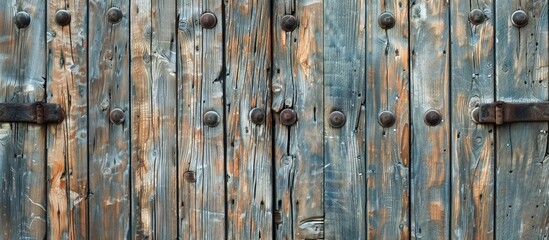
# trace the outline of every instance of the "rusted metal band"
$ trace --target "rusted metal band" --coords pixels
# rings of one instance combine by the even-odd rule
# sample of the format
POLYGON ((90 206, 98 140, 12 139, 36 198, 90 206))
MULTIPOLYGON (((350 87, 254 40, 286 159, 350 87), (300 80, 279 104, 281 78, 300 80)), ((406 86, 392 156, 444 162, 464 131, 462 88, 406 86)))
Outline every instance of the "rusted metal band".
POLYGON ((20 122, 41 124, 50 123, 59 123, 63 121, 65 115, 64 111, 60 105, 51 103, 35 102, 37 103, 0 103, 0 122, 20 122))
POLYGON ((472 110, 472 120, 477 123, 494 123, 497 125, 501 125, 505 123, 520 122, 549 122, 549 102, 523 103, 511 103, 499 101, 494 103, 482 104, 474 109, 472 110))

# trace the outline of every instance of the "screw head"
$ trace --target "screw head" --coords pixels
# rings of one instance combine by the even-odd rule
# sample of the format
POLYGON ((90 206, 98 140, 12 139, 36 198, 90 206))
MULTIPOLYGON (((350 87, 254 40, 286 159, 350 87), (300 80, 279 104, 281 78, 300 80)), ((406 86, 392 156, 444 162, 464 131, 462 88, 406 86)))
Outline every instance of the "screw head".
POLYGON ((346 121, 346 116, 340 111, 334 111, 330 113, 329 118, 329 124, 334 128, 340 128, 344 126, 346 121))
POLYGON ((215 15, 213 13, 207 12, 205 13, 203 13, 200 17, 200 24, 203 28, 207 29, 211 29, 215 27, 217 23, 217 19, 215 15))
POLYGON ((25 28, 29 26, 31 21, 31 17, 30 14, 24 11, 17 12, 14 18, 16 26, 21 29, 21 28, 25 28))
POLYGON ((485 22, 486 17, 484 13, 481 9, 474 9, 470 11, 469 16, 469 21, 474 25, 479 25, 485 22))
POLYGON ((265 114, 263 110, 259 108, 254 108, 250 111, 249 116, 251 120, 254 124, 259 125, 263 124, 265 121, 265 114))
POLYGON ((396 21, 394 16, 392 13, 386 12, 381 14, 380 14, 378 18, 378 22, 379 26, 383 29, 390 29, 394 27, 396 21))
POLYGON ((286 126, 290 126, 296 123, 297 121, 297 113, 292 109, 285 109, 280 112, 280 123, 286 126))
POLYGON ((381 126, 385 128, 387 128, 393 126, 396 121, 396 116, 390 111, 383 111, 379 113, 378 117, 378 121, 381 126))
POLYGON ((297 27, 297 19, 295 16, 291 15, 286 15, 281 18, 281 27, 283 31, 289 32, 294 31, 297 27))
POLYGON ((121 10, 117 7, 113 7, 109 9, 106 14, 107 18, 108 21, 113 24, 120 22, 123 17, 123 14, 121 10))
POLYGON ((114 124, 121 124, 123 123, 125 118, 125 114, 123 110, 119 108, 114 108, 116 109, 111 110, 110 115, 109 113, 110 121, 114 124))
POLYGON ((71 16, 68 10, 58 10, 56 13, 55 17, 55 21, 58 25, 63 26, 70 24, 71 20, 71 16))
POLYGON ((526 12, 522 10, 517 10, 512 14, 511 19, 513 25, 518 28, 521 28, 527 25, 528 23, 528 16, 526 12))
POLYGON ((203 116, 203 123, 207 126, 211 127, 215 127, 219 124, 220 118, 219 114, 217 112, 213 111, 207 111, 203 116))
POLYGON ((442 117, 441 113, 437 110, 433 109, 429 109, 431 110, 426 111, 424 115, 424 120, 426 124, 430 126, 434 126, 438 125, 442 121, 442 117))

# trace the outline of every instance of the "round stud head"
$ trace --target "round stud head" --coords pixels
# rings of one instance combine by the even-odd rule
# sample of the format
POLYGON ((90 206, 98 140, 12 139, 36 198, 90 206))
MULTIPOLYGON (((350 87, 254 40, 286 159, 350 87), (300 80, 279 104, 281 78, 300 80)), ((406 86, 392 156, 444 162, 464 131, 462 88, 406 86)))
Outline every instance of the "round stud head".
POLYGON ((378 22, 379 26, 383 29, 390 29, 394 27, 396 21, 394 16, 392 13, 386 12, 381 14, 380 14, 378 18, 378 22))
POLYGON ((112 24, 114 24, 120 22, 123 16, 123 15, 122 11, 119 8, 115 7, 111 7, 107 12, 106 17, 107 15, 107 20, 112 24))
POLYGON ((55 21, 58 25, 63 26, 69 25, 71 21, 71 17, 70 13, 66 10, 58 10, 56 13, 55 17, 55 21))
POLYGON ((21 11, 17 13, 14 18, 16 26, 21 29, 21 28, 25 28, 29 26, 31 21, 31 17, 30 14, 24 11, 21 11))
POLYGON ((332 111, 334 112, 330 113, 329 120, 329 124, 334 128, 340 128, 344 126, 346 122, 346 116, 340 111, 332 111))
POLYGON ((259 125, 263 124, 265 121, 265 114, 263 110, 259 108, 254 108, 250 111, 249 116, 251 120, 254 124, 259 125))
POLYGON ((281 18, 281 27, 283 31, 289 32, 294 31, 297 27, 297 19, 295 16, 291 15, 286 15, 281 18))
POLYGON ((526 12, 522 10, 517 10, 512 14, 511 19, 513 25, 518 28, 521 28, 527 25, 528 23, 528 16, 526 12))
POLYGON ((215 15, 213 13, 207 12, 205 13, 203 13, 200 17, 200 24, 203 28, 207 29, 211 29, 215 27, 217 23, 217 19, 215 15))
POLYGON ((393 126, 396 120, 396 118, 394 114, 392 112, 388 111, 383 111, 379 113, 378 118, 379 123, 382 127, 387 128, 393 126))
POLYGON ((125 114, 123 110, 119 108, 114 108, 116 109, 111 110, 110 115, 109 113, 110 121, 114 124, 121 124, 123 123, 125 118, 125 114))
POLYGON ((437 110, 431 109, 427 111, 426 111, 424 115, 424 120, 427 125, 431 126, 435 126, 439 124, 442 120, 442 116, 440 112, 437 110))
POLYGON ((479 25, 485 22, 486 17, 484 13, 481 9, 474 9, 470 11, 469 16, 469 21, 474 25, 479 25))
POLYGON ((296 123, 297 121, 297 113, 292 109, 285 109, 280 112, 280 123, 286 126, 290 126, 296 123))
POLYGON ((209 111, 205 113, 203 117, 203 122, 206 126, 213 127, 217 126, 219 124, 220 118, 219 114, 217 112, 213 111, 209 111))

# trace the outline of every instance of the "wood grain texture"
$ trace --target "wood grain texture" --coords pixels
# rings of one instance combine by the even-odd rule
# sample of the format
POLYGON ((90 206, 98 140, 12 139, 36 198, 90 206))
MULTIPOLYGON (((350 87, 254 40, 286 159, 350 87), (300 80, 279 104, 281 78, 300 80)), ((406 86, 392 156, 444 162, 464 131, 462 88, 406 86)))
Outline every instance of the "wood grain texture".
POLYGON ((226 59, 227 71, 225 85, 226 96, 225 111, 227 115, 227 137, 225 146, 227 147, 227 188, 228 224, 227 229, 229 239, 268 239, 273 237, 273 219, 272 138, 272 121, 270 85, 271 75, 271 5, 268 1, 258 0, 229 0, 226 5, 226 59), (250 117, 250 110, 254 108, 258 108, 265 113, 265 123, 258 125, 253 123, 250 117))
POLYGON ((368 209, 367 229, 368 239, 408 239, 410 230, 409 214, 410 202, 409 170, 410 164, 409 81, 409 68, 408 26, 408 6, 406 2, 396 1, 370 1, 367 5, 368 28, 367 57, 366 117, 367 137, 366 143, 368 192, 367 211, 368 209), (384 30, 378 23, 378 17, 383 13, 392 13, 396 19, 394 28, 384 30), (378 115, 384 111, 389 111, 395 114, 395 124, 385 128, 379 124, 378 115))
POLYGON ((309 239, 324 238, 324 160, 323 133, 324 129, 323 108, 323 19, 323 1, 304 1, 280 0, 274 2, 273 31, 273 81, 272 86, 273 98, 272 109, 275 113, 275 134, 274 138, 275 146, 274 150, 276 187, 276 207, 275 218, 277 239, 309 239), (292 108, 297 114, 297 123, 291 127, 282 125, 280 121, 280 111, 286 108, 292 108), (287 14, 296 16, 299 26, 292 32, 285 32, 280 26, 282 17, 287 14))
MULTIPOLYGON (((47 230, 46 215, 47 202, 46 197, 46 160, 44 155, 46 143, 46 127, 30 124, 0 123, 0 239, 45 239, 47 230)), ((0 52, 0 102, 17 102, 26 103, 45 100, 45 91, 44 87, 46 70, 45 31, 45 4, 38 0, 17 1, 13 0, 2 0, 0 12, 0 52), (14 17, 19 11, 25 11, 31 15, 31 22, 28 27, 19 29, 15 26, 14 17), (35 60, 38 64, 33 64, 35 60)))
POLYGON ((132 188, 132 222, 135 227, 135 238, 170 239, 177 238, 177 140, 177 95, 175 27, 176 11, 175 1, 161 0, 134 0, 130 2, 131 62, 131 120, 132 188))
POLYGON ((81 0, 56 0, 47 2, 47 49, 48 53, 47 70, 47 102, 60 104, 67 114, 63 123, 48 126, 47 148, 48 168, 48 234, 50 239, 86 239, 88 235, 88 183, 87 179, 88 148, 87 77, 88 73, 87 64, 87 1, 81 0), (64 27, 57 24, 54 19, 57 11, 62 9, 71 12, 71 23, 64 27))
POLYGON ((450 195, 450 140, 449 77, 449 3, 445 1, 437 1, 419 0, 411 3, 410 14, 411 84, 411 123, 413 127, 411 143, 411 239, 423 238, 428 239, 444 239, 449 237, 450 195), (438 110, 442 116, 442 122, 436 126, 428 126, 424 121, 424 113, 431 109, 438 110))
POLYGON ((325 1, 324 6, 324 42, 323 46, 324 56, 324 106, 323 110, 324 122, 324 179, 325 183, 324 190, 325 217, 324 238, 329 239, 366 239, 366 194, 365 139, 365 94, 366 50, 365 46, 366 32, 366 0, 342 0, 340 1, 325 1), (340 128, 333 127, 329 124, 331 111, 341 111, 346 117, 345 125, 340 128))
POLYGON ((451 123, 452 127, 451 138, 452 175, 451 224, 451 238, 456 239, 494 239, 494 206, 495 201, 494 180, 494 125, 476 125, 471 119, 470 114, 475 106, 480 103, 494 102, 494 39, 494 6, 492 0, 474 1, 465 1, 453 0, 451 10, 451 80, 451 110, 452 114, 451 123), (468 15, 473 9, 483 10, 486 20, 483 24, 475 25, 470 22, 468 15))
POLYGON ((89 221, 90 239, 124 239, 130 229, 130 142, 129 101, 130 97, 129 80, 129 1, 93 1, 89 2, 90 11, 89 22, 89 91, 89 157, 89 184, 90 190, 89 205, 90 217, 89 221), (116 108, 121 108, 126 114, 126 118, 123 124, 117 125, 110 122, 109 115, 110 111, 116 108), (113 24, 107 20, 107 11, 112 7, 117 7, 125 14, 119 23, 113 24))
MULTIPOLYGON (((544 239, 549 235, 549 184, 547 180, 549 176, 548 157, 548 143, 547 139, 548 123, 516 123, 499 126, 496 133, 496 238, 521 239, 544 239)), ((548 28, 548 12, 549 4, 547 0, 530 1, 522 0, 496 1, 496 96, 497 100, 513 102, 532 102, 547 101, 549 97, 547 87, 549 83, 548 28), (519 29, 512 25, 511 18, 513 12, 520 9, 528 13, 528 25, 519 29)))
POLYGON ((211 0, 185 0, 179 2, 178 9, 179 22, 178 27, 178 51, 179 55, 178 74, 179 83, 178 92, 178 105, 179 181, 179 219, 181 238, 186 239, 222 239, 226 237, 225 180, 226 180, 224 148, 224 92, 225 70, 223 66, 223 54, 224 50, 223 33, 222 2, 211 0), (205 29, 200 26, 199 19, 203 12, 210 12, 216 15, 217 25, 212 29, 205 29), (219 114, 221 123, 214 127, 208 127, 203 122, 203 114, 208 111, 214 111, 219 114))

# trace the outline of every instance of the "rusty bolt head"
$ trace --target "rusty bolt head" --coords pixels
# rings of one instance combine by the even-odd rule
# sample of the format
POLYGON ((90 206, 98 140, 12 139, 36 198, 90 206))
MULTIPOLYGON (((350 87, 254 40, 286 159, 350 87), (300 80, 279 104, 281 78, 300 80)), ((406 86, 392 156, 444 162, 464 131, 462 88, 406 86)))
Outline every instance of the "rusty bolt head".
POLYGON ((21 29, 21 28, 25 28, 29 26, 31 21, 31 17, 30 14, 24 11, 21 11, 17 13, 14 18, 16 26, 21 29))
POLYGON ((219 124, 220 118, 219 114, 217 112, 213 111, 207 111, 203 116, 203 123, 207 126, 211 127, 215 127, 219 124))
POLYGON ((188 171, 184 173, 184 180, 187 182, 192 183, 196 182, 196 176, 195 172, 191 171, 188 171))
POLYGON ((285 109, 280 112, 280 123, 286 126, 290 126, 296 123, 297 121, 297 113, 292 109, 285 109))
POLYGON ((334 128, 340 128, 344 126, 346 121, 346 116, 340 111, 332 111, 334 112, 330 113, 329 120, 329 124, 334 128))
POLYGON ((207 12, 205 13, 203 13, 200 17, 200 24, 203 28, 207 29, 211 29, 215 27, 217 23, 217 19, 215 15, 213 13, 207 12))
POLYGON ((380 14, 378 18, 378 22, 379 26, 383 29, 390 29, 394 27, 396 21, 394 16, 392 13, 386 12, 381 14, 380 14))
POLYGON ((481 9, 474 9, 470 11, 469 16, 469 21, 474 25, 479 25, 485 22, 486 17, 484 13, 481 9))
POLYGON ((283 31, 289 32, 294 31, 297 27, 297 19, 295 16, 291 15, 286 15, 281 18, 281 27, 283 31))
POLYGON ((71 16, 68 10, 58 10, 56 13, 55 17, 55 21, 58 25, 63 26, 70 24, 71 20, 71 16))
POLYGON ((382 127, 387 128, 393 126, 396 120, 395 114, 390 111, 383 111, 379 113, 378 118, 379 123, 382 127))
POLYGON ((265 121, 265 114, 263 110, 259 108, 254 108, 250 111, 249 116, 251 120, 254 124, 259 125, 263 124, 265 121))
POLYGON ((114 124, 121 124, 123 123, 125 118, 125 114, 123 110, 119 108, 114 108, 116 109, 111 110, 110 115, 109 113, 110 121, 114 124))
POLYGON ((115 7, 111 7, 107 12, 106 17, 107 15, 107 20, 112 24, 114 24, 120 22, 123 17, 123 13, 122 12, 119 8, 115 7))
POLYGON ((435 126, 439 124, 442 120, 442 116, 440 112, 439 111, 434 109, 429 109, 431 110, 426 111, 424 115, 424 120, 427 125, 431 126, 435 126))
POLYGON ((528 16, 526 12, 522 10, 517 10, 512 14, 511 19, 513 25, 518 28, 521 28, 527 25, 528 23, 528 16))

